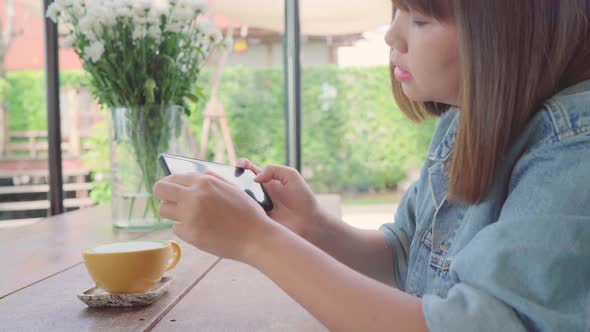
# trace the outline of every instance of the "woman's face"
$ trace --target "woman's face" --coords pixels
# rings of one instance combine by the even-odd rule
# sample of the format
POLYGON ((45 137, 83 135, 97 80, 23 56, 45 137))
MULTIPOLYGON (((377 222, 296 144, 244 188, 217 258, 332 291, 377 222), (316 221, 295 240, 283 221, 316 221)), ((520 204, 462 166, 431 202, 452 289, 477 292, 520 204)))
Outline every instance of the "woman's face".
POLYGON ((405 95, 411 100, 419 102, 435 102, 458 106, 460 102, 461 78, 461 69, 459 57, 459 45, 457 31, 453 23, 442 23, 431 17, 425 16, 413 11, 406 11, 397 9, 389 30, 386 35, 386 42, 391 48, 391 63, 393 64, 395 77, 401 84, 405 95))

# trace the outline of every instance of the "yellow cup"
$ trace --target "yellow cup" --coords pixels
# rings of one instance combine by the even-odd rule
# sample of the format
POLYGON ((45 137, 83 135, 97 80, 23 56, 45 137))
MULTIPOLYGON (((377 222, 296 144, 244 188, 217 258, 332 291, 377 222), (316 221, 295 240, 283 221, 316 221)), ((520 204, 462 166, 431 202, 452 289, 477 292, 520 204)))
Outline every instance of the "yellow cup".
POLYGON ((84 250, 82 254, 87 270, 97 286, 112 294, 125 294, 144 293, 157 284, 165 272, 173 268, 178 262, 181 256, 181 250, 179 244, 174 241, 134 241, 130 242, 121 242, 103 245, 84 250))

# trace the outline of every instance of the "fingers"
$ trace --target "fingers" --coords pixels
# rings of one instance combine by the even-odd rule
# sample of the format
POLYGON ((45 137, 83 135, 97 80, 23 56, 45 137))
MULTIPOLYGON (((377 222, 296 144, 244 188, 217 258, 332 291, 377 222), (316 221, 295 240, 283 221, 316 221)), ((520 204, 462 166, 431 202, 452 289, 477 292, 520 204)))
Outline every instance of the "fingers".
POLYGON ((172 174, 161 179, 160 181, 164 181, 182 186, 183 187, 189 187, 193 186, 198 178, 201 174, 202 173, 192 172, 190 173, 180 173, 172 174))
POLYGON ((222 176, 216 173, 211 171, 207 171, 205 174, 218 179, 227 184, 234 186, 236 186, 235 184, 226 179, 222 176))
POLYGON ((158 212, 161 217, 176 221, 180 221, 180 209, 179 209, 177 204, 172 202, 168 202, 164 201, 166 202, 162 202, 158 208, 158 212))
POLYGON ((154 195, 161 200, 164 201, 178 202, 182 197, 184 195, 185 187, 175 183, 166 181, 164 179, 159 181, 154 185, 153 190, 154 195))
POLYGON ((236 166, 236 167, 245 168, 243 169, 248 169, 252 170, 255 174, 258 174, 262 172, 262 169, 259 167, 251 163, 251 161, 246 158, 241 158, 237 161, 236 166))
POLYGON ((294 169, 286 166, 278 165, 270 165, 265 167, 263 171, 259 174, 257 176, 254 180, 259 183, 264 183, 268 182, 272 180, 276 180, 280 181, 283 185, 287 185, 290 181, 294 181, 300 176, 298 172, 294 169))

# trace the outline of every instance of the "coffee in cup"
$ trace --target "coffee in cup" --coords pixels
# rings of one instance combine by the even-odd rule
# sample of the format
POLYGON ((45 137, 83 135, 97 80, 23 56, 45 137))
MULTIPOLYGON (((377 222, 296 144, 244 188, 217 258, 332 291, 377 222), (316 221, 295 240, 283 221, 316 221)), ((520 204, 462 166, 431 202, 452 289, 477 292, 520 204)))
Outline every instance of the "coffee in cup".
POLYGON ((178 262, 181 256, 181 250, 179 244, 174 241, 130 241, 102 245, 84 250, 83 257, 87 270, 97 286, 112 294, 130 294, 146 292, 160 281, 164 273, 174 267, 178 262))

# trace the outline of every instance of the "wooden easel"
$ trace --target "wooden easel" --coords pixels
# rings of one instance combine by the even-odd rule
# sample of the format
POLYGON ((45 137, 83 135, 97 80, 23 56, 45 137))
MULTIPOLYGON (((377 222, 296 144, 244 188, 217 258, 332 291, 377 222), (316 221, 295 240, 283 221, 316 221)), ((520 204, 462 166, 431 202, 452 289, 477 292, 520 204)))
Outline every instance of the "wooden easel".
MULTIPOLYGON (((223 52, 213 74, 211 84, 211 95, 205 109, 199 154, 199 159, 206 159, 207 150, 210 132, 212 129, 216 145, 214 160, 216 162, 223 163, 227 162, 232 165, 236 164, 237 159, 233 143, 231 137, 228 124, 227 119, 223 105, 220 101, 218 95, 219 87, 228 58, 232 51, 231 47, 227 47, 223 52), (227 156, 229 160, 225 161, 225 152, 227 152, 227 156)), ((228 29, 228 35, 233 34, 232 29, 228 29)))

